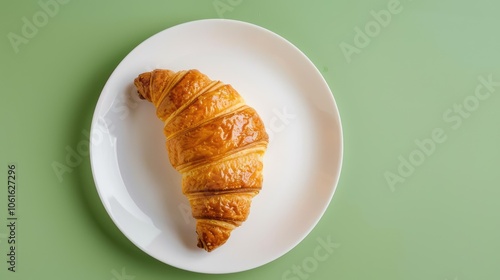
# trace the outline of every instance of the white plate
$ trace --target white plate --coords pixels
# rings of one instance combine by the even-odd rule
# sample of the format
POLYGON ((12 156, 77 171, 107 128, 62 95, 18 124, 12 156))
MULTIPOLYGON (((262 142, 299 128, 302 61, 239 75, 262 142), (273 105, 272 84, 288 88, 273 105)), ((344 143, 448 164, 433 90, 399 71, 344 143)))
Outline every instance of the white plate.
POLYGON ((229 273, 247 270, 263 265, 282 256, 304 239, 317 223, 330 203, 339 178, 342 159, 342 132, 339 114, 332 94, 326 82, 310 60, 299 50, 283 38, 263 28, 247 23, 230 20, 213 19, 190 22, 167 29, 149 38, 128 54, 113 72, 102 91, 94 113, 91 129, 91 165, 98 192, 105 208, 117 226, 134 244, 153 257, 165 263, 186 270, 205 273, 229 273), (169 164, 161 122, 156 117, 152 103, 138 99, 132 80, 141 72, 153 70, 155 67, 176 70, 196 68, 213 79, 232 84, 250 105, 256 109, 264 121, 271 140, 264 160, 264 183, 262 191, 254 199, 248 220, 233 232, 227 243, 209 254, 196 247, 195 221, 191 216, 188 201, 181 193, 180 176, 169 164))

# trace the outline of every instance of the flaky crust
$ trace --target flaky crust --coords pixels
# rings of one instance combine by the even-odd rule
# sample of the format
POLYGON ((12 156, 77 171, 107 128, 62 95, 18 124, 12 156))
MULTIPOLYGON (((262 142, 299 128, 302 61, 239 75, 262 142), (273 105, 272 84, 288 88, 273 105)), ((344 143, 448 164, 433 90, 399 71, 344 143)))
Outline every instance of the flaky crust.
POLYGON ((182 191, 189 201, 191 206, 193 217, 197 220, 196 231, 198 235, 198 246, 210 252, 225 243, 233 230, 246 220, 249 214, 252 199, 262 188, 263 157, 268 143, 268 137, 262 120, 254 109, 246 105, 243 99, 232 86, 218 81, 213 81, 196 69, 176 72, 164 69, 157 69, 140 75, 133 81, 141 97, 155 104, 157 117, 164 122, 164 131, 169 159, 172 166, 182 174, 182 191))

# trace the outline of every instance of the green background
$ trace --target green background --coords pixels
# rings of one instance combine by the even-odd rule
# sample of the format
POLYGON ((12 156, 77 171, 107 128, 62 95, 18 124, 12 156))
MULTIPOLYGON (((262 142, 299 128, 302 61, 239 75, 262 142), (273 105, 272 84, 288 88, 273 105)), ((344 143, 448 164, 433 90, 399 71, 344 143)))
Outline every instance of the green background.
POLYGON ((106 1, 72 1, 58 5, 58 11, 16 48, 11 42, 8 34, 22 35, 24 20, 43 22, 38 1, 1 1, 0 6, 0 169, 5 184, 8 162, 18 165, 18 260, 16 273, 7 272, 7 186, 0 188, 0 279, 285 279, 356 279, 461 280, 500 279, 500 114, 498 108, 500 101, 500 2, 493 0, 457 1, 401 0, 396 13, 382 25, 375 23, 371 11, 388 10, 395 0, 282 1, 246 0, 106 1), (99 200, 92 177, 88 155, 82 155, 82 161, 59 180, 52 167, 53 162, 64 163, 69 151, 87 140, 84 132, 90 129, 91 118, 101 90, 114 68, 135 46, 155 33, 180 23, 200 19, 221 17, 246 21, 276 32, 297 46, 315 63, 331 87, 341 114, 344 134, 344 162, 338 188, 325 215, 306 239, 286 255, 264 266, 241 273, 225 275, 204 275, 176 269, 153 259, 130 243, 114 225, 99 200), (329 239, 340 245, 323 261, 314 261, 314 250, 319 245, 318 238, 329 239), (490 87, 491 94, 481 100, 474 96, 480 77, 490 77, 496 84, 490 87), (445 133, 443 143, 429 142, 435 128, 445 133), (310 268, 301 275, 292 273, 293 265, 310 268), (374 35, 363 42, 357 28, 374 35), (358 50, 347 55, 341 49, 347 44, 358 50), (418 141, 427 143, 427 154, 419 152, 418 141), (396 181, 387 181, 386 174, 393 174, 396 181), (458 105, 467 109, 460 116, 458 105))

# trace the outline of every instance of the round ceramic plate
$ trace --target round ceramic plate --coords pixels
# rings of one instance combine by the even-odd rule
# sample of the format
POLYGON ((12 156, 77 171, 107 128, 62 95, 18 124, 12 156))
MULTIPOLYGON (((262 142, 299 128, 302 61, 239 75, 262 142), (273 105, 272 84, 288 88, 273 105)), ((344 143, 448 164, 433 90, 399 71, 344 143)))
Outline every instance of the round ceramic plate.
POLYGON ((283 38, 261 27, 238 21, 215 19, 190 22, 167 29, 147 39, 128 54, 113 72, 102 91, 94 113, 91 130, 91 166, 98 192, 105 208, 117 226, 134 244, 153 257, 165 263, 186 270, 205 273, 231 273, 255 268, 275 260, 296 246, 315 226, 329 205, 339 178, 342 159, 342 133, 339 115, 332 93, 320 73, 303 53, 283 38), (156 68, 167 68, 175 71, 196 68, 213 79, 228 83, 238 90, 248 104, 256 109, 266 125, 270 140, 264 161, 264 182, 262 190, 253 200, 250 214, 246 222, 234 231, 226 244, 210 253, 196 247, 195 221, 191 216, 189 204, 181 192, 181 177, 170 165, 165 145, 162 122, 157 119, 153 105, 138 98, 132 81, 139 74, 156 68))

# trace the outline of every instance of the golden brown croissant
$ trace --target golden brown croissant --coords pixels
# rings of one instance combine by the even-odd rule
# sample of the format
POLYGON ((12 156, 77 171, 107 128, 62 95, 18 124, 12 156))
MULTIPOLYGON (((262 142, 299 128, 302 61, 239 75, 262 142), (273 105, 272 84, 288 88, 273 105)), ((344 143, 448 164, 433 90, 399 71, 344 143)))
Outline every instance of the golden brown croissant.
POLYGON ((232 86, 218 81, 213 81, 197 70, 175 72, 163 69, 157 69, 139 75, 134 81, 141 98, 152 102, 156 108, 157 117, 163 122, 169 159, 173 167, 182 174, 182 192, 189 199, 193 217, 197 220, 196 229, 198 237, 198 246, 209 252, 225 243, 229 237, 232 230, 241 225, 248 217, 252 198, 261 191, 262 183, 263 156, 267 148, 268 138, 263 122, 255 110, 245 104, 244 100, 232 86))

